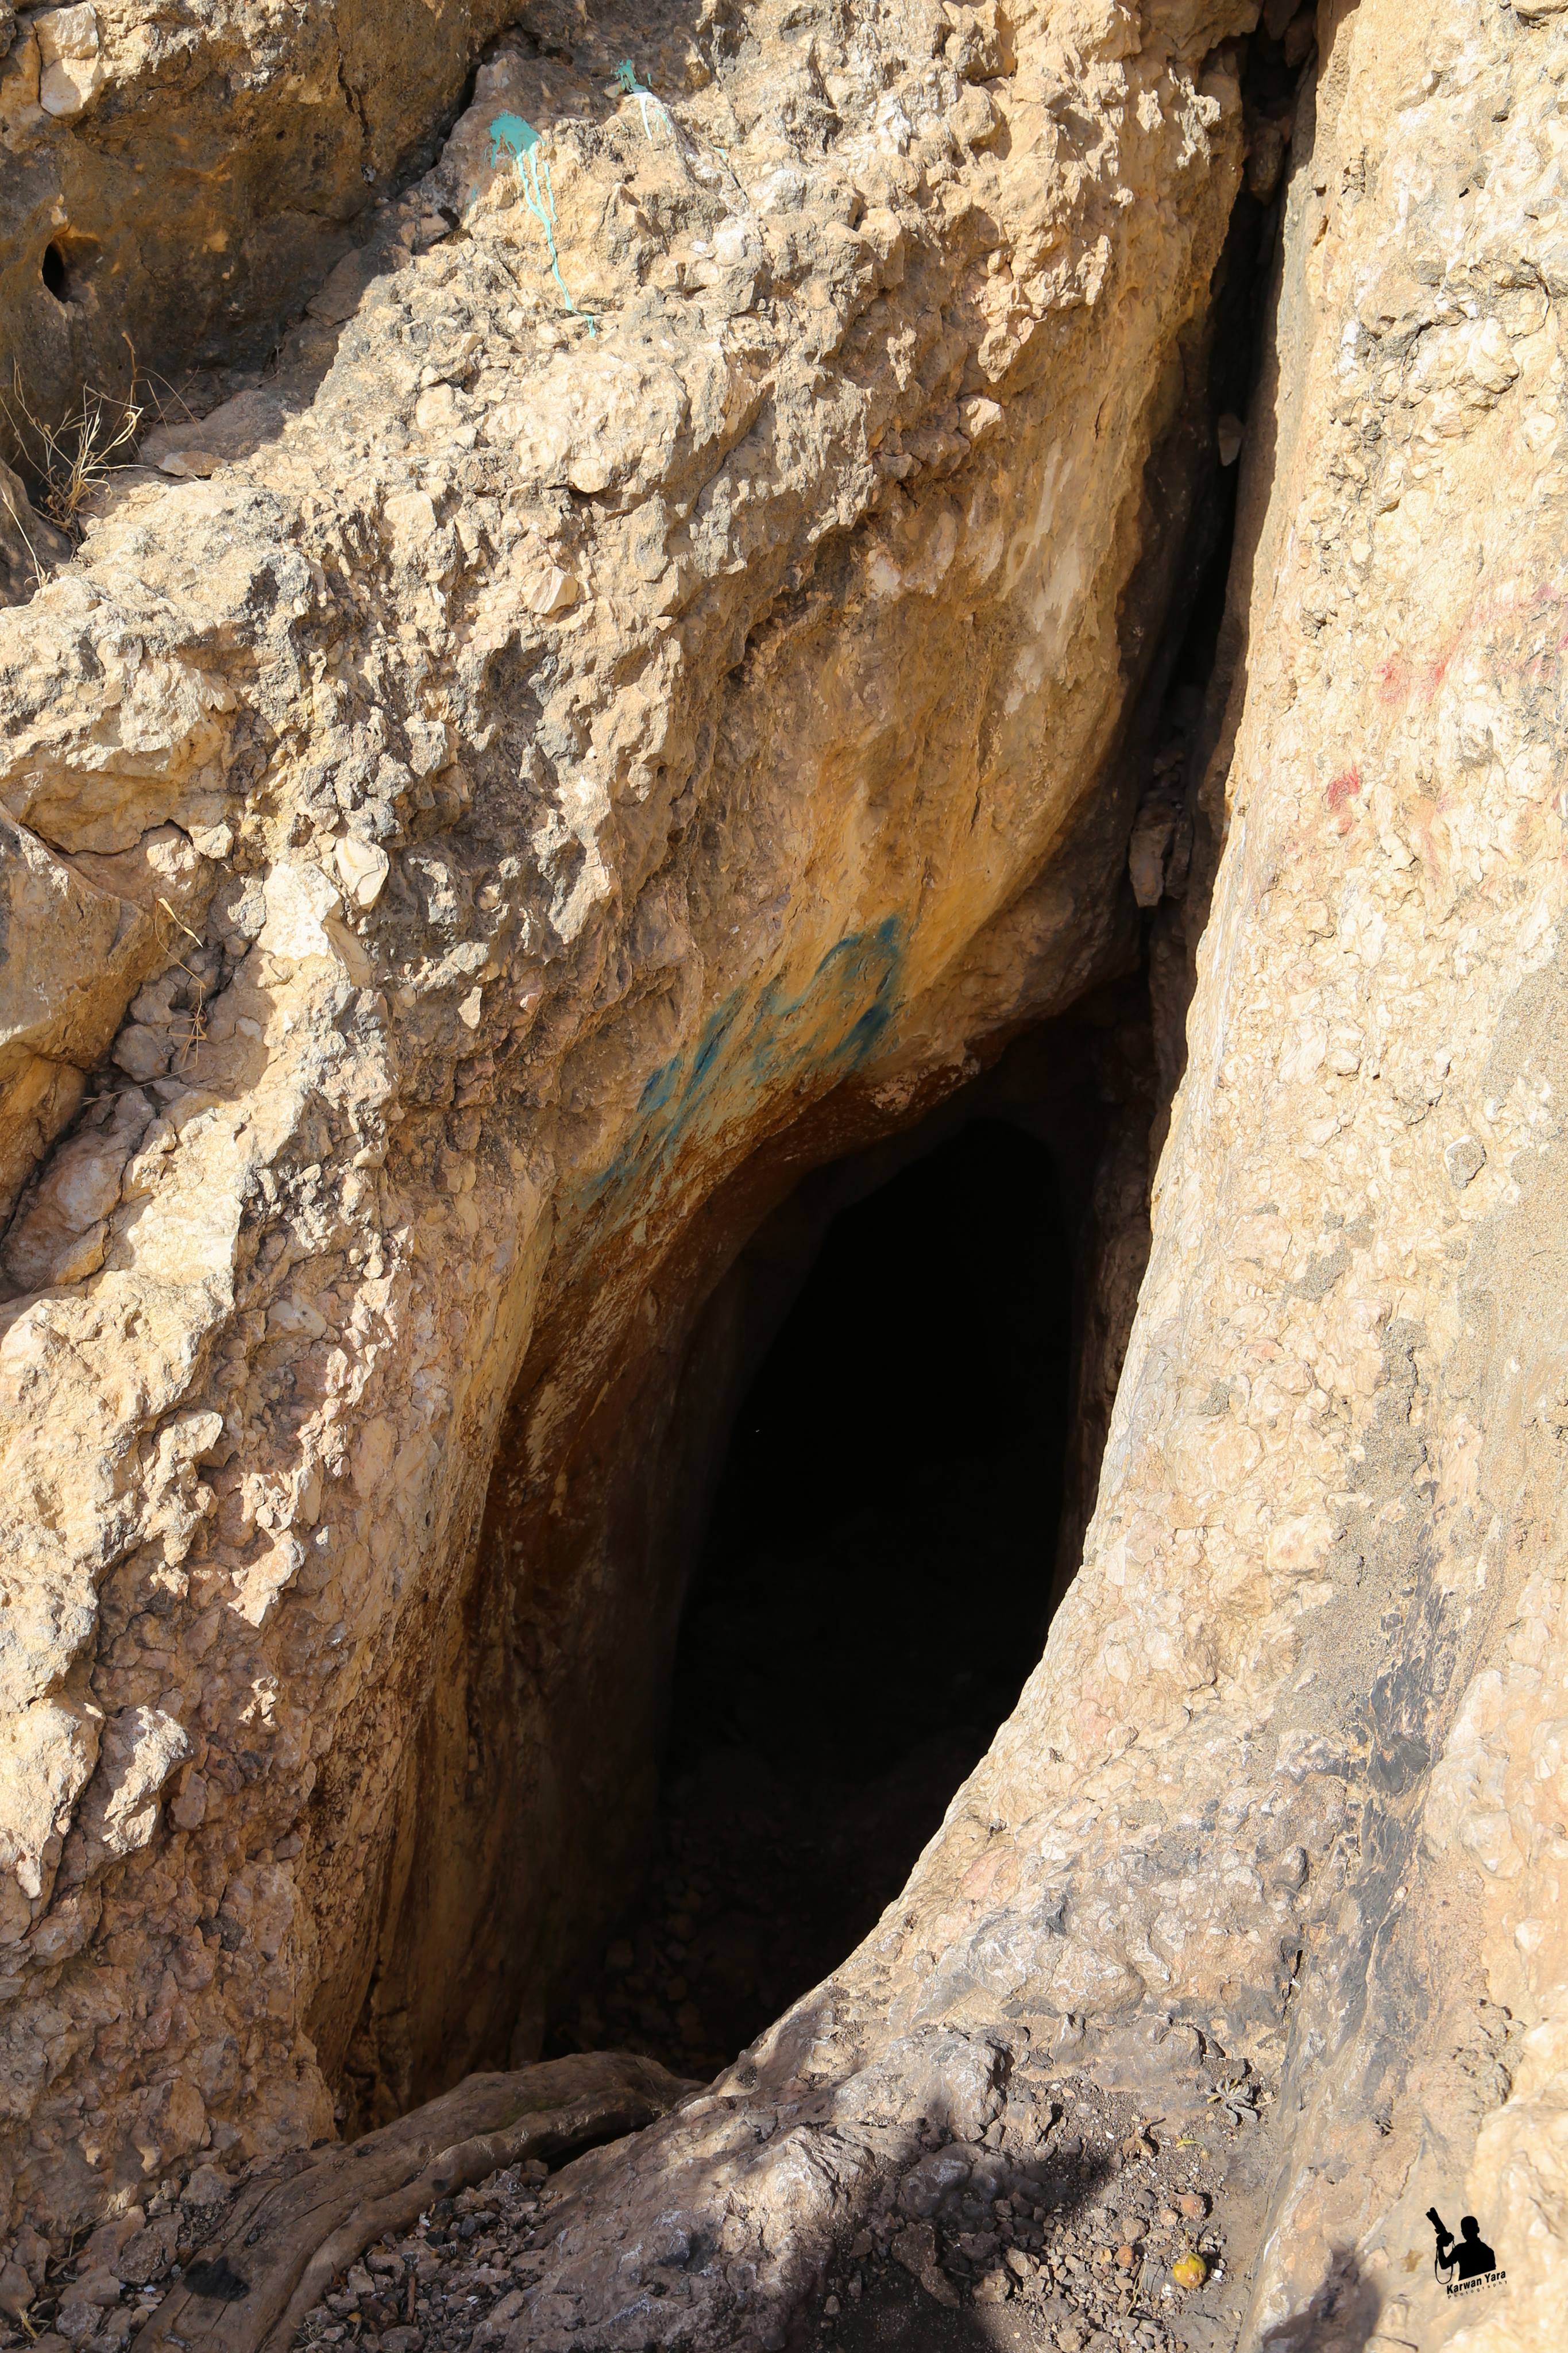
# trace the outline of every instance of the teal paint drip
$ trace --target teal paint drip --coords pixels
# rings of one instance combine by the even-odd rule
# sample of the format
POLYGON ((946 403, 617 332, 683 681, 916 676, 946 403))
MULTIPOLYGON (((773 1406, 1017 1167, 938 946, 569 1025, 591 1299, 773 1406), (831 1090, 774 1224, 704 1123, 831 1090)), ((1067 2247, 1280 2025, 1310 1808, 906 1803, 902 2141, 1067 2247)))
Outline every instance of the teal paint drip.
POLYGON ((654 109, 657 115, 671 132, 673 138, 673 129, 668 111, 653 93, 639 82, 632 61, 628 58, 622 61, 616 70, 616 80, 622 91, 637 98, 646 138, 650 145, 655 143, 649 120, 649 106, 654 109))
POLYGON ((595 316, 580 309, 571 295, 561 271, 555 237, 556 216, 548 161, 539 156, 540 134, 520 116, 507 111, 491 120, 489 164, 495 169, 503 152, 512 156, 525 202, 545 232, 552 272, 569 311, 586 320, 591 338, 597 335, 595 316))

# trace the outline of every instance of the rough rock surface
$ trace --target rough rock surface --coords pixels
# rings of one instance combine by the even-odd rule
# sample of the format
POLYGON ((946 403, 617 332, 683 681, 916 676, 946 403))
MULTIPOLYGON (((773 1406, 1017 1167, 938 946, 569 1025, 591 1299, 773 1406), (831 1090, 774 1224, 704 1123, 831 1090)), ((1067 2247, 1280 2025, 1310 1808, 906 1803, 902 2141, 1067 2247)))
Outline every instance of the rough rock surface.
POLYGON ((282 322, 354 242, 354 225, 378 195, 429 154, 460 105, 465 79, 479 48, 510 17, 504 0, 438 0, 438 5, 310 6, 306 0, 212 0, 198 8, 163 9, 139 0, 72 0, 62 7, 5 3, 0 16, 0 387, 13 430, 26 415, 48 422, 79 406, 85 386, 123 399, 142 371, 142 396, 163 397, 194 367, 255 368, 265 361, 282 322))
POLYGON ((1237 2130, 1225 2192, 1245 2259, 1187 2331, 1271 2346, 1544 2346, 1560 2326, 1568 2183, 1563 2144, 1561 1338, 1554 1309, 1562 1227, 1561 512, 1564 491, 1556 144, 1568 47, 1553 14, 1457 7, 1434 25, 1370 0, 1321 17, 1316 99, 1296 127, 1271 367, 1250 421, 1243 535, 1205 800, 1222 849, 1189 1024, 1190 1060, 1156 1187, 1152 1248, 1083 1565, 1026 1695, 875 1937, 710 2093, 618 2157, 584 2159, 519 2347, 584 2321, 606 2343, 728 2327, 747 2295, 786 2310, 900 2162, 899 2131, 918 2112, 963 2142, 1038 2115, 1031 2072, 1065 2058, 1176 2126, 1229 2084, 1237 2130), (1508 2279, 1455 2306, 1433 2276, 1428 2205, 1479 2215, 1508 2279), (692 2261, 663 2298, 605 2272, 605 2250, 644 2248, 656 2220, 737 2259, 692 2261))
POLYGON ((329 280, 264 381, 145 441, 142 466, 100 487, 79 556, 0 624, 17 1013, 8 1128, 16 1207, 5 1236, 5 2090, 12 2207, 58 2231, 194 2157, 243 2161, 330 2130, 333 2084, 373 2122, 493 2054, 521 2011, 520 2058, 649 1804, 658 1666, 674 1639, 678 1549, 666 1525, 627 1537, 624 1503, 689 1320, 765 1201, 814 1159, 899 1124, 973 1067, 972 1050, 1125 963, 1133 938, 1116 745, 1212 444, 1201 418, 1205 305, 1240 170, 1232 16, 1184 4, 1136 19, 1098 0, 1028 21, 920 5, 862 18, 772 7, 710 23, 533 12, 492 56, 434 172, 329 280))
MULTIPOLYGON (((710 29, 700 90, 643 23, 502 47, 408 217, 335 281, 267 382, 150 446, 167 480, 122 485, 71 567, 0 625, 20 907, 79 902, 84 946, 23 1010, 16 1170, 59 1135, 8 1228, 7 1962, 12 2211, 44 2230, 103 2211, 191 2157, 262 2158, 328 2128, 331 2082, 374 2121, 488 2052, 593 1926, 583 1886, 632 1839, 678 1588, 679 1508, 626 1519, 639 1462, 679 1485, 667 1400, 694 1309, 748 1227, 800 1168, 910 1116, 1012 1024, 1058 1007, 1125 954, 1127 804, 1113 756, 1145 629, 1136 582, 1169 578, 1185 384, 1241 159, 1231 36, 1252 12, 1080 0, 1012 25, 990 12, 755 10, 710 29)), ((1268 365, 1246 427, 1237 562, 1205 728, 1188 1057, 1154 1190, 1152 1246, 1081 1567, 1022 1703, 872 1938, 700 2097, 560 2177, 502 2328, 513 2348, 784 2345, 790 2326, 849 2327, 854 2269, 885 2256, 942 2311, 1205 2344, 1529 2348, 1554 2341, 1568 2284, 1563 1736, 1563 799, 1562 9, 1326 0, 1290 154, 1268 365), (1085 2187, 1056 2204, 1038 2160, 1067 2126, 1142 2213, 1183 2140, 1202 2144, 1228 2261, 1094 2299, 1085 2187), (1479 2215, 1508 2279, 1452 2305, 1431 2274, 1430 2206, 1479 2215)))

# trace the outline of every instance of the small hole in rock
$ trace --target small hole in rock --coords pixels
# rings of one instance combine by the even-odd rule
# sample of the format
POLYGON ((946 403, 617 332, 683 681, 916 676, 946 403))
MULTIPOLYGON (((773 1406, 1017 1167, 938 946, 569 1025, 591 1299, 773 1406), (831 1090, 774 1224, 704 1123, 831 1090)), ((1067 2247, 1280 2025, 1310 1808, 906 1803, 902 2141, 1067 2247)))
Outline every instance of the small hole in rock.
POLYGON ((69 279, 65 258, 58 244, 52 241, 46 247, 41 264, 41 274, 43 284, 55 299, 63 304, 69 301, 69 279))

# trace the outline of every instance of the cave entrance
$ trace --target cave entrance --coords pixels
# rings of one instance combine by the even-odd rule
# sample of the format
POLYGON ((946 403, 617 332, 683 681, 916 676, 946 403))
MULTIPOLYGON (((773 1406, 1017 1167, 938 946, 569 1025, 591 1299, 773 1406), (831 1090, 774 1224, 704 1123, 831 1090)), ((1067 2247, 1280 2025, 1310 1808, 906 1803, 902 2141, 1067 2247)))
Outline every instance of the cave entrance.
POLYGON ((958 1786, 984 1753, 1040 1653, 1051 1607, 1073 1396, 1075 1232, 1055 1153, 1026 1126, 994 1114, 973 1117, 888 1176, 875 1154, 815 1179, 816 1205, 786 1204, 784 1238, 763 1234, 752 1250, 799 1252, 801 1225, 816 1223, 821 1242, 736 1412, 677 1648, 653 1865, 639 1905, 620 1925, 589 1988, 555 2023, 549 2048, 636 2047, 685 2073, 710 2076, 847 1956, 897 1893, 958 1786), (821 1229, 822 1206, 850 1194, 821 1229))

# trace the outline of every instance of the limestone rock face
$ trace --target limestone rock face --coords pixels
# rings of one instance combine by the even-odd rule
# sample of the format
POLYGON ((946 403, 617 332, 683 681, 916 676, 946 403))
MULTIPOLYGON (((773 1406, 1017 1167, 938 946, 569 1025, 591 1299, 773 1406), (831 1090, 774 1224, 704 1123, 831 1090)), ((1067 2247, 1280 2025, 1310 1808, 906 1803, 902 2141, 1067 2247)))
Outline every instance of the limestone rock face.
MULTIPOLYGON (((531 2038, 644 1819, 690 1483, 671 1401, 700 1307, 761 1215, 812 1165, 915 1118, 1009 1032, 1124 965, 1187 813, 1135 797, 1119 754, 1210 446, 1242 467, 1236 561, 1207 705, 1185 935, 1161 912, 1161 969, 1196 972, 1142 1284, 1082 1562, 1022 1701, 871 1938, 700 2097, 573 2168, 509 2331, 515 2350, 783 2343, 875 2200, 908 2218, 904 2268, 935 2282, 933 2140, 1035 2147, 1064 2072, 1221 2152, 1230 2261, 1182 2316, 1191 2344, 1532 2347, 1555 2341, 1566 2289, 1564 1829, 1563 708, 1563 9, 1369 1, 1265 15, 1307 78, 1291 132, 1262 382, 1247 419, 1199 431, 1208 292, 1244 160, 1235 45, 1253 10, 1076 0, 1045 10, 714 11, 692 27, 533 12, 490 52, 433 169, 323 280, 272 372, 205 415, 164 419, 58 575, 0 617, 6 834, 5 1612, 0 1640, 8 2200, 42 2228, 99 2214, 200 2151, 229 2164, 387 2116, 531 2038), (1508 2280, 1452 2306, 1430 2269, 1429 2206, 1478 2216, 1508 2280)), ((50 34, 58 121, 107 103, 77 9, 50 34)), ((1264 185, 1287 152, 1276 123, 1245 158, 1264 185)))
MULTIPOLYGON (((1542 2347, 1560 2329, 1568 2216, 1563 1886, 1563 1181, 1562 530, 1567 483, 1555 146, 1568 46, 1559 12, 1457 6, 1418 24, 1394 0, 1321 10, 1316 95, 1296 124, 1268 369, 1248 427, 1241 534, 1205 797, 1220 854, 1188 1029, 1190 1056, 1155 1189, 1152 1246, 1082 1567, 1021 1704, 874 1937, 701 2102, 620 2155, 584 2160, 541 2304, 510 2341, 537 2346, 578 2316, 613 2344, 651 2323, 594 2263, 663 2223, 714 2231, 784 2306, 909 2143, 873 2127, 933 2111, 963 2138, 1029 2113, 1029 2066, 1082 2069, 1176 2127, 1214 2137, 1224 2087, 1237 2115, 1228 2198, 1252 2249, 1192 2327, 1243 2344, 1542 2347), (1508 2281, 1456 2307, 1432 2276, 1428 2206, 1476 2214, 1508 2281)), ((738 2293, 738 2269, 690 2281, 681 2321, 704 2325, 738 2293)))
MULTIPOLYGON (((649 1801, 657 1695, 680 1599, 670 1533, 625 1514, 691 1318, 758 1215, 811 1162, 914 1118, 1009 1031, 1125 965, 1136 942, 1119 745, 1213 445, 1201 424, 1207 295, 1242 166, 1234 49, 1248 8, 1086 0, 1018 16, 919 4, 847 22, 800 6, 584 20, 537 8, 487 58, 437 164, 325 281, 269 374, 205 415, 164 417, 136 468, 95 490, 78 556, 0 622, 7 888, 4 1400, 6 1616, 0 1635, 7 2197, 49 2230, 101 2211, 199 2151, 231 2164, 330 2132, 334 2085, 373 2123, 529 2034, 649 1801)), ((54 47, 17 140, 105 132, 152 177, 170 120, 153 19, 82 7, 18 17, 4 88, 54 47)), ((267 202, 239 183, 185 200, 263 315, 267 271, 230 223, 266 242, 281 197, 331 210, 268 110, 308 107, 334 21, 311 11, 289 73, 223 69, 267 202)), ((386 121, 424 120, 474 18, 384 45, 386 121)), ((192 31, 188 89, 258 31, 245 12, 192 31)), ((135 272, 94 279, 108 325, 133 320, 135 272)))
POLYGON ((277 6, 239 0, 174 13, 132 0, 71 0, 71 5, 0 11, 0 218, 7 224, 0 269, 0 375, 12 428, 25 413, 51 427, 79 411, 84 387, 122 398, 143 370, 142 397, 168 397, 192 367, 259 366, 285 321, 353 243, 355 221, 416 157, 427 161, 458 109, 472 60, 510 14, 498 3, 315 7, 297 0, 277 6))

